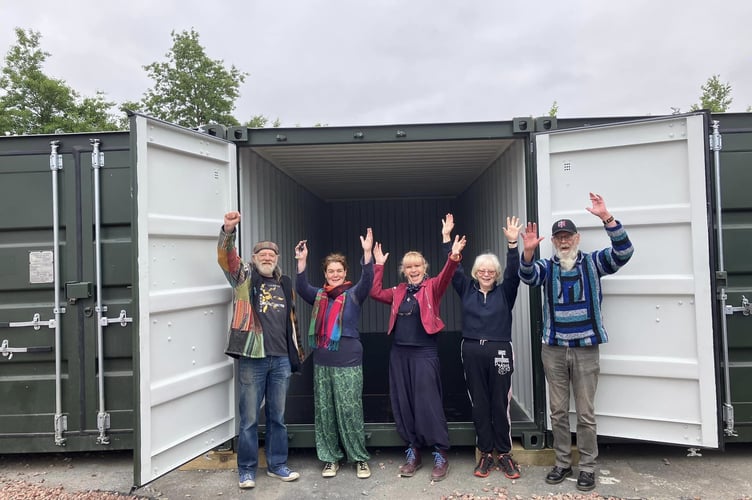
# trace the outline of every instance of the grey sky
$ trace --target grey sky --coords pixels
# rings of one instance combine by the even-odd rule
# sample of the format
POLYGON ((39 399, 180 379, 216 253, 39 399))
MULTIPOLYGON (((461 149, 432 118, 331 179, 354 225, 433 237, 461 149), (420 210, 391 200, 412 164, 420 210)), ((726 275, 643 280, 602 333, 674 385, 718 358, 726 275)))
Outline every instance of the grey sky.
POLYGON ((172 44, 170 32, 195 28, 208 55, 249 73, 234 114, 242 122, 257 114, 280 119, 283 126, 326 124, 331 125, 482 121, 546 115, 555 99, 562 117, 620 116, 670 113, 673 106, 685 111, 700 99, 700 87, 714 73, 733 86, 731 111, 744 111, 752 105, 751 0, 729 0, 710 3, 698 0, 557 0, 519 1, 377 0, 255 0, 235 2, 183 0, 81 0, 65 2, 47 0, 18 2, 0 0, 0 48, 3 58, 15 40, 14 27, 37 30, 42 33, 41 47, 51 54, 45 67, 47 75, 62 79, 85 96, 102 89, 112 101, 138 100, 152 83, 141 66, 164 59, 172 44))

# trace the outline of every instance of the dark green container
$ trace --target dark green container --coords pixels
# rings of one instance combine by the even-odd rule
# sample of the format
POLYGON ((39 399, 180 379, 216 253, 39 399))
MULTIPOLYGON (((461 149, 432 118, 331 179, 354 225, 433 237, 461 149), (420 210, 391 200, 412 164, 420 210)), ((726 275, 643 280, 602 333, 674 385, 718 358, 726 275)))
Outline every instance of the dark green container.
MULTIPOLYGON (((636 243, 636 259, 603 287, 611 341, 603 352, 599 429, 602 435, 692 446, 723 447, 725 442, 752 440, 748 384, 751 320, 743 298, 752 299, 752 272, 747 255, 750 240, 749 161, 752 156, 752 114, 695 114, 651 118, 518 118, 501 122, 383 126, 264 129, 210 127, 207 135, 134 114, 130 132, 0 138, 0 421, 0 450, 13 453, 133 448, 136 453, 135 483, 142 484, 234 435, 232 363, 221 354, 231 295, 217 266, 214 245, 223 212, 238 207, 243 215, 239 240, 242 255, 259 239, 273 239, 282 249, 280 264, 289 275, 295 270, 292 249, 299 239, 309 239, 311 278, 315 284, 317 264, 330 251, 345 252, 356 280, 361 249, 358 237, 369 226, 390 255, 384 285, 396 284, 398 259, 406 250, 422 250, 434 272, 441 267, 440 220, 448 212, 455 214, 458 232, 469 236, 464 265, 469 269, 476 254, 489 250, 502 256, 505 249, 501 228, 507 214, 540 222, 544 237, 553 217, 574 217, 589 246, 602 247, 607 243, 600 227, 585 210, 588 190, 601 191, 636 243), (628 402, 654 387, 689 396, 650 400, 638 410, 628 402), (717 159, 712 147, 713 120, 719 120, 723 144, 717 159), (688 341, 678 343, 669 332, 686 332, 688 341)), ((530 449, 546 445, 546 395, 539 354, 540 292, 521 287, 514 313, 515 369, 512 432, 530 449)), ((368 446, 403 445, 395 433, 388 400, 386 306, 367 301, 360 326, 364 347, 364 406, 368 446)), ((440 340, 445 406, 453 445, 474 445, 474 432, 459 353, 462 311, 451 288, 441 304, 447 327, 440 340)), ((287 412, 292 446, 314 446, 311 361, 291 383, 287 412)), ((301 330, 306 332, 311 308, 300 302, 301 330)))

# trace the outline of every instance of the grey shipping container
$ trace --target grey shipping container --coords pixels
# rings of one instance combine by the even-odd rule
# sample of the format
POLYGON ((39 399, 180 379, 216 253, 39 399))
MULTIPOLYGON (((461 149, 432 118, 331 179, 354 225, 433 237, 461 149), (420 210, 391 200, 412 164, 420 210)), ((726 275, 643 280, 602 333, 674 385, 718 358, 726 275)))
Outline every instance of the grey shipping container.
MULTIPOLYGON (((604 281, 604 308, 611 341, 603 348, 597 406, 600 435, 718 449, 731 441, 752 441, 750 326, 752 205, 745 189, 752 179, 752 114, 691 114, 662 117, 567 119, 522 117, 500 122, 276 129, 211 126, 199 133, 135 114, 129 132, 0 137, 0 451, 23 452, 134 449, 134 484, 141 485, 235 436, 235 387, 232 361, 223 354, 231 292, 216 264, 216 238, 224 211, 239 208, 243 216, 240 237, 241 254, 260 238, 273 239, 282 247, 281 264, 289 274, 293 271, 292 247, 300 239, 309 239, 312 264, 331 251, 343 251, 355 266, 360 252, 359 237, 369 226, 389 253, 384 284, 396 284, 398 258, 409 249, 422 250, 434 270, 441 267, 440 220, 447 212, 455 213, 458 233, 467 234, 466 265, 481 251, 504 252, 502 224, 508 214, 539 223, 544 235, 554 218, 571 217, 582 230, 584 250, 606 245, 600 223, 584 210, 589 190, 603 194, 612 212, 625 224, 637 248, 627 268, 604 281)), ((513 334, 515 353, 513 433, 528 448, 544 447, 547 440, 546 390, 539 359, 540 291, 522 286, 514 311, 513 334)), ((364 405, 369 446, 403 445, 395 433, 388 402, 386 308, 369 300, 364 307, 360 328, 364 345, 364 405)), ((458 301, 450 289, 441 306, 447 328, 439 337, 445 404, 453 444, 475 443, 459 353, 461 318, 458 301)), ((291 385, 287 413, 292 446, 313 446, 312 371, 309 360, 291 385)), ((304 331, 311 309, 302 302, 298 307, 304 331)), ((540 255, 552 251, 545 239, 540 255)))

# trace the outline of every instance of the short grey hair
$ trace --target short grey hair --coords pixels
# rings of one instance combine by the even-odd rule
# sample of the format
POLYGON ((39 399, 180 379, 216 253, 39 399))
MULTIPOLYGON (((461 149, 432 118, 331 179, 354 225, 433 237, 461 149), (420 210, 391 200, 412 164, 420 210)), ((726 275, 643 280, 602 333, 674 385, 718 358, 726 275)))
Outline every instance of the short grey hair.
POLYGON ((489 252, 478 255, 475 260, 471 272, 472 279, 478 279, 477 273, 479 268, 484 266, 491 266, 496 272, 496 282, 500 283, 502 279, 501 265, 499 259, 495 254, 489 252))

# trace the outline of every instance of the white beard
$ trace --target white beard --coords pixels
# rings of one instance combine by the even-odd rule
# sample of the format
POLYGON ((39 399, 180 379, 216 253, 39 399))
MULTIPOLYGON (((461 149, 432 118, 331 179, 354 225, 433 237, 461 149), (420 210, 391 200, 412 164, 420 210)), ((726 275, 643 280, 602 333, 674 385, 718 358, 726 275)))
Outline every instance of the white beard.
POLYGON ((274 272, 275 266, 274 264, 268 264, 258 263, 260 264, 256 264, 257 269, 259 273, 263 276, 268 277, 272 277, 274 272))
POLYGON ((572 270, 576 263, 578 251, 578 247, 573 247, 566 251, 556 249, 556 256, 558 257, 561 268, 567 271, 572 270))

